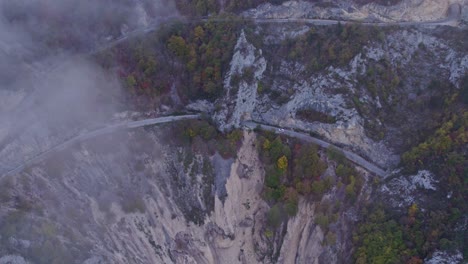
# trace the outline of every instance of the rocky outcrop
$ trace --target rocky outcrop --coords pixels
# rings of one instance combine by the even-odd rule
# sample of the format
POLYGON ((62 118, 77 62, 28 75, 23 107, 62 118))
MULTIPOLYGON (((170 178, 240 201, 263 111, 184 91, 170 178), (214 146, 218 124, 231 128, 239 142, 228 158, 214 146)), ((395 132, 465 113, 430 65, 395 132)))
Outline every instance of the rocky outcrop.
POLYGON ((398 208, 408 208, 412 203, 425 204, 421 201, 425 198, 424 193, 434 193, 437 189, 436 187, 438 182, 434 179, 434 175, 428 171, 420 171, 415 175, 404 177, 399 177, 391 180, 387 183, 381 187, 379 191, 383 193, 391 205, 398 208), (423 193, 422 190, 426 190, 423 193))
POLYGON ((362 6, 354 4, 352 1, 331 1, 326 5, 316 4, 304 1, 289 1, 285 2, 280 5, 273 5, 269 3, 263 4, 253 9, 244 12, 243 15, 247 17, 266 19, 295 19, 300 18, 323 19, 348 20, 395 22, 411 21, 415 22, 444 20, 449 12, 450 5, 456 4, 461 5, 466 4, 464 0, 404 0, 395 5, 387 6, 371 3, 362 6))
POLYGON ((7 256, 0 257, 0 264, 30 264, 24 258, 20 256, 10 255, 5 255, 7 256))
POLYGON ((254 9, 248 10, 243 13, 243 16, 250 17, 258 19, 278 19, 311 18, 320 18, 324 19, 342 16, 343 14, 342 10, 336 7, 334 8, 324 8, 313 4, 313 3, 302 1, 288 1, 279 5, 275 5, 268 3, 263 4, 254 9))
POLYGON ((465 0, 404 0, 396 5, 388 7, 375 4, 369 4, 364 6, 357 12, 348 14, 350 18, 374 17, 384 22, 405 21, 434 21, 446 18, 451 4, 463 4, 465 0))
POLYGON ((463 4, 461 11, 461 19, 462 23, 465 23, 463 24, 468 25, 468 4, 464 5, 463 4))
POLYGON ((458 251, 452 252, 441 251, 437 251, 433 253, 432 257, 425 259, 425 263, 430 264, 442 264, 459 263, 463 263, 463 257, 462 253, 458 251))
POLYGON ((316 205, 305 200, 301 199, 298 206, 298 214, 287 222, 287 232, 283 240, 283 243, 280 252, 278 263, 312 263, 314 264, 319 263, 319 257, 323 250, 322 243, 324 239, 324 234, 320 227, 315 224, 314 214, 316 205))
MULTIPOLYGON (((368 70, 376 63, 383 61, 388 61, 395 72, 402 69, 414 69, 415 64, 419 67, 417 71, 405 71, 398 76, 403 80, 400 93, 414 93, 414 87, 423 82, 423 86, 429 83, 426 77, 428 73, 438 72, 438 77, 447 79, 457 88, 460 84, 460 80, 468 69, 467 61, 468 57, 461 51, 449 46, 446 41, 424 32, 415 30, 402 30, 386 35, 383 43, 369 43, 347 65, 339 67, 331 66, 322 71, 315 72, 307 76, 300 75, 304 70, 305 66, 297 62, 282 62, 278 72, 272 77, 265 74, 266 78, 273 78, 271 89, 285 97, 284 101, 280 105, 276 103, 266 95, 259 95, 257 105, 252 115, 253 119, 259 122, 314 132, 337 144, 343 144, 356 149, 373 161, 384 167, 395 166, 399 160, 398 156, 394 155, 391 147, 394 142, 376 141, 368 137, 365 130, 365 122, 371 120, 381 125, 384 120, 380 120, 375 116, 363 116, 359 114, 356 108, 350 107, 350 93, 363 104, 369 105, 378 112, 385 100, 378 95, 373 98, 357 80, 366 75, 368 70), (310 109, 334 117, 337 121, 331 124, 316 122, 307 122, 297 117, 297 112, 304 109, 310 109), (421 49, 428 51, 434 59, 430 61, 421 60, 421 49)), ((268 33, 271 30, 273 36, 278 36, 279 27, 264 31, 266 45, 263 49, 268 49, 268 45, 276 46, 277 42, 271 43, 268 33)), ((386 104, 394 104, 393 100, 400 100, 399 104, 406 105, 402 99, 393 99, 389 97, 386 104)), ((384 126, 392 126, 388 122, 384 126)))
POLYGON ((232 165, 230 176, 226 184, 227 194, 226 202, 222 203, 218 198, 215 198, 215 209, 213 215, 212 221, 223 230, 227 237, 218 236, 214 238, 212 246, 216 252, 217 258, 216 263, 259 263, 257 248, 262 248, 260 245, 264 244, 262 236, 263 227, 265 223, 264 217, 268 207, 260 195, 263 188, 263 171, 254 145, 256 136, 252 133, 244 132, 244 142, 239 152, 237 161, 232 165), (247 167, 246 173, 239 174, 240 168, 247 167))
POLYGON ((266 61, 262 56, 262 50, 256 48, 247 41, 244 31, 242 32, 235 47, 234 54, 230 65, 230 69, 227 74, 224 83, 224 87, 226 96, 215 103, 220 106, 220 110, 215 113, 214 118, 217 123, 219 128, 223 131, 234 127, 239 127, 242 120, 249 119, 251 114, 255 107, 257 96, 258 81, 262 79, 262 76, 266 68, 266 61))

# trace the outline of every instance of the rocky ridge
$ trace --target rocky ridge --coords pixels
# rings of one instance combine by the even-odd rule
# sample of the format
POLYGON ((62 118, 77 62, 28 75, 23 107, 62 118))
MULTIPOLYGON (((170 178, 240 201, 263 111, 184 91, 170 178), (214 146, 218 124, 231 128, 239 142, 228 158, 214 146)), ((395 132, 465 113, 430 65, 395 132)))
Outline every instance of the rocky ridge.
POLYGON ((362 6, 357 5, 350 1, 335 1, 331 2, 327 5, 318 4, 305 1, 287 1, 279 5, 275 5, 268 3, 263 4, 255 8, 243 12, 243 15, 247 17, 267 19, 294 19, 301 18, 322 19, 345 20, 390 22, 419 22, 443 20, 449 11, 450 5, 458 5, 462 6, 467 4, 465 0, 404 0, 395 5, 387 6, 371 3, 362 6))

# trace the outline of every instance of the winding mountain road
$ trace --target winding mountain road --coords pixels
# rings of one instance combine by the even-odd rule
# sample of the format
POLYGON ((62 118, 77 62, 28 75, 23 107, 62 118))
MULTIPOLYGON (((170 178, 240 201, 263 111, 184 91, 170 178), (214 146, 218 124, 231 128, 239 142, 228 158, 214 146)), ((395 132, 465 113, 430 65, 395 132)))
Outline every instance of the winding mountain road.
POLYGON ((45 151, 24 162, 24 163, 10 170, 3 174, 0 178, 19 173, 27 167, 38 163, 42 161, 46 158, 51 154, 65 149, 77 143, 102 135, 111 133, 120 130, 130 129, 134 128, 147 126, 152 125, 175 122, 185 120, 190 120, 200 118, 200 115, 183 115, 179 116, 170 116, 147 119, 136 121, 132 121, 122 122, 115 124, 110 125, 88 132, 78 135, 45 151))
MULTIPOLYGON (((447 12, 447 17, 444 19, 433 21, 409 22, 369 22, 345 20, 332 20, 324 19, 302 18, 282 18, 278 19, 266 18, 262 18, 240 17, 236 19, 209 18, 205 17, 185 19, 183 17, 169 16, 155 20, 146 27, 136 29, 126 33, 126 34, 108 42, 99 44, 84 55, 93 55, 106 50, 124 42, 129 39, 152 32, 159 28, 163 24, 173 23, 175 22, 180 23, 209 22, 245 22, 247 21, 261 24, 276 23, 301 23, 326 26, 326 25, 349 24, 357 24, 369 26, 377 26, 381 27, 396 26, 438 26, 442 25, 453 26, 458 26, 461 20, 461 4, 451 4, 447 12)), ((45 71, 43 66, 24 63, 22 64, 31 71, 35 77, 42 77, 51 72, 61 67, 62 64, 49 67, 45 71)), ((0 51, 7 55, 14 56, 8 45, 0 40, 0 51)), ((81 56, 82 54, 75 56, 81 56)))
POLYGON ((146 34, 155 30, 162 24, 172 23, 175 22, 180 23, 209 22, 252 22, 261 24, 276 23, 303 23, 317 25, 357 24, 361 25, 370 26, 386 27, 391 26, 439 26, 443 25, 452 26, 458 26, 461 19, 461 6, 458 4, 451 4, 447 12, 447 18, 433 21, 409 22, 366 22, 362 21, 340 20, 317 19, 309 18, 280 18, 276 19, 272 18, 259 18, 243 17, 226 19, 220 18, 210 18, 206 17, 185 19, 178 17, 168 17, 156 20, 146 27, 134 30, 124 35, 101 46, 97 47, 89 53, 90 55, 95 54, 115 46, 131 38, 146 34))
MULTIPOLYGON (((44 160, 50 153, 62 150, 76 143, 101 135, 124 129, 128 129, 157 124, 166 123, 199 118, 199 115, 185 115, 183 116, 170 116, 130 122, 124 122, 107 126, 75 137, 33 157, 17 167, 12 169, 1 176, 2 177, 18 173, 22 171, 26 167, 44 160)), ((442 25, 457 26, 461 18, 461 6, 458 4, 452 4, 449 8, 446 18, 441 20, 421 22, 394 22, 390 23, 376 22, 367 22, 336 20, 313 19, 305 18, 269 19, 247 18, 249 17, 239 18, 239 22, 246 21, 251 21, 257 23, 304 23, 318 25, 355 24, 374 26, 435 26, 442 25)), ((306 134, 249 121, 242 124, 245 128, 253 129, 259 126, 263 129, 277 133, 286 135, 316 144, 322 147, 327 148, 334 145, 306 134)), ((110 48, 131 38, 154 31, 162 24, 174 21, 173 16, 162 20, 157 20, 149 26, 132 31, 121 37, 93 49, 88 55, 91 55, 110 48)), ((388 176, 387 172, 354 153, 334 146, 341 150, 348 159, 368 170, 382 177, 388 176)), ((217 22, 237 21, 229 19, 194 18, 196 19, 177 21, 181 23, 188 23, 208 21, 217 22)), ((0 46, 0 50, 8 54, 8 52, 0 46)))
POLYGON ((323 148, 327 148, 331 146, 339 150, 344 154, 347 159, 375 174, 384 178, 389 174, 386 171, 366 160, 360 156, 350 151, 341 148, 337 146, 307 134, 298 132, 284 128, 276 127, 251 121, 246 121, 241 124, 245 127, 252 130, 258 128, 269 131, 295 138, 318 145, 323 148))
MULTIPOLYGON (((16 174, 20 172, 29 166, 36 164, 44 160, 53 153, 61 151, 77 143, 99 136, 121 130, 130 129, 152 125, 188 120, 198 119, 202 117, 198 114, 192 115, 170 116, 146 119, 137 121, 128 121, 110 125, 88 132, 80 134, 41 153, 26 161, 22 164, 4 173, 0 178, 16 174)), ((304 133, 297 132, 289 129, 276 127, 251 121, 246 121, 242 123, 243 127, 252 130, 258 128, 295 138, 318 145, 323 148, 334 147, 342 151, 346 158, 373 173, 381 177, 386 177, 389 173, 358 155, 350 151, 341 148, 335 145, 304 133)))

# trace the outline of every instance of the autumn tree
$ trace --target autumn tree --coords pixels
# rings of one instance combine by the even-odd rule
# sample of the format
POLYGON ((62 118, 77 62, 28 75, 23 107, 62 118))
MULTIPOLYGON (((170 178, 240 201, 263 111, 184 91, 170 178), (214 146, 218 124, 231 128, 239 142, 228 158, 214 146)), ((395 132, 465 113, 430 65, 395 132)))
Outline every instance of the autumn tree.
POLYGON ((193 32, 194 38, 196 41, 201 42, 203 41, 205 34, 205 32, 203 28, 204 27, 198 26, 196 27, 195 27, 193 32))
POLYGON ((320 176, 326 169, 326 165, 320 158, 318 154, 318 148, 314 145, 308 144, 302 146, 296 156, 294 169, 295 173, 298 177, 305 178, 316 178, 320 176))
POLYGON ((129 87, 133 87, 131 88, 135 87, 136 83, 135 77, 133 75, 129 75, 126 80, 127 86, 129 87))
POLYGON ((189 49, 185 41, 181 36, 176 36, 174 35, 170 37, 168 41, 168 46, 171 51, 174 52, 175 55, 184 60, 186 60, 188 57, 189 53, 189 49))
POLYGON ((277 161, 277 165, 278 169, 282 171, 283 172, 285 172, 288 166, 288 160, 286 156, 284 155, 280 157, 277 161))

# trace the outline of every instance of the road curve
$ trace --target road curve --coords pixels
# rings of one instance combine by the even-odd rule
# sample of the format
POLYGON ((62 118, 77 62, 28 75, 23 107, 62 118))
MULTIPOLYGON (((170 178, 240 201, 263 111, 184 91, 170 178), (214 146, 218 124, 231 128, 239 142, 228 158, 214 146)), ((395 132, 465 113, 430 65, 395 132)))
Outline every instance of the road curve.
POLYGON ((330 143, 324 141, 320 139, 316 138, 304 133, 297 132, 287 129, 276 127, 255 122, 251 121, 246 121, 241 124, 245 127, 252 130, 256 128, 273 132, 291 137, 297 138, 302 140, 308 142, 318 145, 324 148, 327 148, 331 146, 336 148, 343 152, 346 158, 360 166, 377 175, 384 178, 389 174, 386 171, 366 160, 360 156, 352 152, 343 149, 330 143))
POLYGON ((128 121, 110 125, 85 133, 78 135, 43 152, 26 161, 22 164, 10 170, 3 174, 0 178, 19 173, 27 167, 38 163, 42 161, 46 158, 51 154, 65 149, 77 143, 102 135, 111 133, 115 131, 140 127, 158 124, 174 122, 178 121, 196 119, 200 117, 199 115, 183 115, 179 116, 170 116, 147 119, 136 121, 128 121))
MULTIPOLYGON (((102 135, 111 133, 115 131, 135 128, 158 124, 174 122, 185 120, 191 120, 200 118, 200 115, 168 116, 141 120, 137 121, 123 122, 106 126, 89 132, 78 135, 45 151, 26 161, 22 164, 4 173, 0 178, 19 173, 27 167, 41 162, 51 154, 55 152, 61 151, 77 143, 102 135)), ((296 132, 291 130, 258 123, 251 121, 246 121, 242 123, 243 127, 250 129, 260 128, 266 130, 296 138, 318 145, 324 148, 332 146, 342 151, 346 158, 373 173, 381 177, 385 177, 389 174, 387 172, 356 154, 324 141, 304 133, 296 132)))

